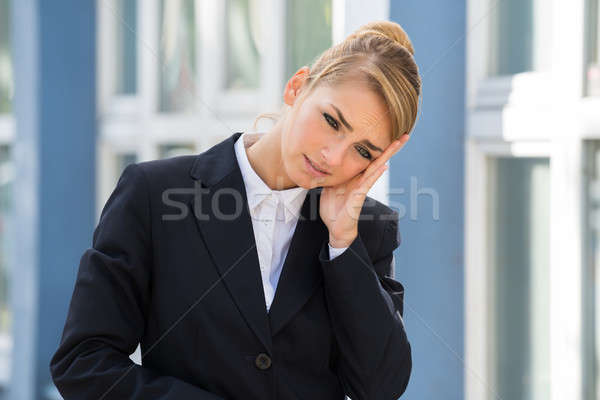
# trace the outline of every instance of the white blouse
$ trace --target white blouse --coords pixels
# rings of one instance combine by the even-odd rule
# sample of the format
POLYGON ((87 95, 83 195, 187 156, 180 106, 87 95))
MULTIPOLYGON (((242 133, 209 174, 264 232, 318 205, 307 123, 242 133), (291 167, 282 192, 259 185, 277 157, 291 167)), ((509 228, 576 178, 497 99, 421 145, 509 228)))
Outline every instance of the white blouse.
MULTIPOLYGON (((269 310, 274 297, 276 288, 298 219, 301 207, 309 190, 299 187, 283 190, 272 190, 266 184, 256 173, 251 166, 247 157, 246 149, 254 140, 254 136, 259 134, 251 134, 244 132, 235 143, 235 153, 244 181, 257 249, 267 310, 269 310)), ((348 248, 334 248, 329 245, 330 258, 335 258, 348 248)))

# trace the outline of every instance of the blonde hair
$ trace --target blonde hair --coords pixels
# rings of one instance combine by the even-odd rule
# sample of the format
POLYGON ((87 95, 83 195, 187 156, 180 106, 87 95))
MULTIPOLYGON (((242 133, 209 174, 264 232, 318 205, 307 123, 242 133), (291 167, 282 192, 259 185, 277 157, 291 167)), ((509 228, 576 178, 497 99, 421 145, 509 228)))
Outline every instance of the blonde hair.
MULTIPOLYGON (((300 94, 300 102, 320 84, 334 85, 344 82, 358 79, 365 83, 385 101, 390 115, 392 128, 391 141, 398 139, 402 134, 411 132, 417 119, 421 89, 421 80, 418 67, 413 57, 414 49, 408 36, 399 24, 389 21, 373 21, 360 27, 341 42, 324 51, 314 62, 304 83, 305 87, 300 94)), ((253 126, 254 130, 259 119, 267 117, 276 121, 286 113, 285 109, 279 113, 263 113, 256 117, 253 126)))

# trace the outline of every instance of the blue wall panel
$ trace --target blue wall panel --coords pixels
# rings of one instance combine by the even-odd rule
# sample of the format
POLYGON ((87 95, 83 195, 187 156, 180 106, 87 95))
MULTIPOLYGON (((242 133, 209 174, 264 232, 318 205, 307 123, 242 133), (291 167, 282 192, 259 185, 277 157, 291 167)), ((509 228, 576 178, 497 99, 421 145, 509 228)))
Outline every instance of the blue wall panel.
POLYGON ((390 19, 401 24, 410 36, 415 48, 415 57, 421 71, 423 82, 423 96, 421 113, 411 141, 390 161, 390 204, 401 212, 400 229, 401 245, 396 251, 396 276, 405 286, 405 321, 413 349, 413 371, 409 385, 403 398, 414 400, 456 400, 464 398, 463 377, 464 366, 463 289, 463 205, 465 85, 465 30, 466 6, 464 1, 443 2, 428 0, 390 1, 390 19))
POLYGON ((75 0, 19 0, 13 2, 13 38, 15 81, 15 109, 16 129, 14 157, 16 175, 14 187, 15 243, 12 260, 12 302, 14 321, 14 339, 12 377, 9 399, 47 399, 47 389, 52 386, 49 370, 50 358, 58 346, 80 258, 84 250, 91 245, 95 215, 96 68, 96 2, 75 0))

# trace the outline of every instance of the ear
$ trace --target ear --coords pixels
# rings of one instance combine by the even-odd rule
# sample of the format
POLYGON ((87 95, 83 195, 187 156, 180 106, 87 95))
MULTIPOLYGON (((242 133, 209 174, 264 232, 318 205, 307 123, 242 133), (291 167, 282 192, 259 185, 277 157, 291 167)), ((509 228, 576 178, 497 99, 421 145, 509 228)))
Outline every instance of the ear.
POLYGON ((289 105, 292 106, 299 95, 304 84, 309 74, 310 70, 308 66, 303 66, 290 78, 286 84, 283 95, 284 102, 289 105))

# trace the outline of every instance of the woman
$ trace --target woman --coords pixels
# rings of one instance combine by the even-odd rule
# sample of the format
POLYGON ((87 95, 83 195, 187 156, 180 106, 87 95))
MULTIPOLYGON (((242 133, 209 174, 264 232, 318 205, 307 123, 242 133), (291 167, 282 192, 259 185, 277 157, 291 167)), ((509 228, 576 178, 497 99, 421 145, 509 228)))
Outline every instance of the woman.
POLYGON ((381 21, 365 25, 341 43, 325 51, 310 68, 302 68, 285 84, 283 111, 272 128, 262 135, 238 132, 201 154, 131 164, 125 169, 104 208, 93 238, 93 246, 83 254, 60 346, 49 363, 53 379, 64 399, 343 399, 345 394, 354 399, 397 399, 406 389, 411 369, 411 351, 402 320, 403 285, 393 279, 394 250, 399 244, 397 233, 398 213, 365 195, 386 168, 386 161, 405 144, 416 119, 421 84, 409 38, 398 24, 381 21), (141 343, 142 365, 133 364, 129 356, 141 343))

